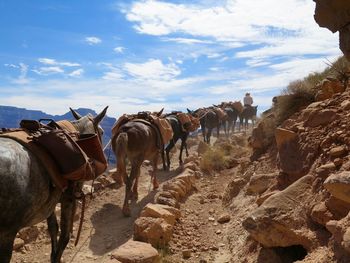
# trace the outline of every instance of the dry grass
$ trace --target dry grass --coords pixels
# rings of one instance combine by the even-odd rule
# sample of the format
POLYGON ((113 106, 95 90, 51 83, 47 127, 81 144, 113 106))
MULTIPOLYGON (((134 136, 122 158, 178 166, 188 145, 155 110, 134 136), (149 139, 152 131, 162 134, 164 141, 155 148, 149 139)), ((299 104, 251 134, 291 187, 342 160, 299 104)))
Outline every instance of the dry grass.
POLYGON ((210 148, 203 154, 200 165, 201 170, 207 173, 210 173, 214 171, 219 171, 225 169, 226 167, 227 162, 225 156, 225 151, 219 148, 210 148))

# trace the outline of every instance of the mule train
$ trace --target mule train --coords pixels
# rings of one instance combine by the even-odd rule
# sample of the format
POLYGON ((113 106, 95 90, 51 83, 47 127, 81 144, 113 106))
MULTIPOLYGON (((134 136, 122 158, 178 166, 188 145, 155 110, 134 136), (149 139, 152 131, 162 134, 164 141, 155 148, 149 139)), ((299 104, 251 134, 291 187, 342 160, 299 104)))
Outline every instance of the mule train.
MULTIPOLYGON (((106 114, 107 107, 95 117, 79 115, 76 111, 70 109, 76 121, 68 121, 50 122, 47 126, 37 122, 23 122, 22 129, 0 130, 0 263, 10 262, 14 240, 19 230, 24 227, 33 225, 46 219, 51 240, 51 263, 59 262, 70 238, 77 199, 81 192, 83 181, 94 179, 107 168, 107 162, 103 153, 101 136, 103 131, 99 124, 106 114), (60 234, 58 239, 59 229, 55 213, 55 206, 61 202, 60 234), (56 148, 48 154, 43 154, 49 146, 56 148), (74 157, 70 158, 66 153, 67 147, 74 157), (61 136, 65 142, 60 144, 61 136), (53 137, 57 144, 50 141, 53 137)), ((143 112, 133 115, 122 115, 112 128, 111 144, 117 161, 117 172, 114 179, 120 183, 125 183, 125 197, 122 211, 125 216, 130 216, 131 212, 128 201, 138 198, 138 183, 141 165, 144 160, 150 160, 153 168, 151 172, 153 188, 158 188, 156 173, 159 156, 161 156, 164 170, 170 170, 170 160, 169 153, 179 139, 182 141, 179 156, 179 162, 181 166, 183 150, 188 157, 187 145, 186 141, 190 132, 194 132, 201 126, 204 141, 209 143, 213 127, 217 129, 217 137, 219 137, 220 128, 223 124, 226 136, 235 129, 237 118, 240 118, 240 129, 244 122, 247 129, 248 119, 255 119, 257 106, 250 109, 244 108, 240 102, 231 102, 207 108, 202 108, 192 111, 188 109, 188 113, 176 112, 163 115, 163 110, 155 113, 143 112), (131 170, 128 176, 126 167, 129 161, 131 165, 131 170)))
MULTIPOLYGON (((56 123, 52 122, 53 126, 43 126, 36 122, 24 122, 25 129, 3 130, 0 138, 0 263, 6 263, 11 261, 14 240, 18 231, 24 227, 33 225, 46 219, 51 240, 51 263, 58 263, 69 240, 72 227, 73 217, 75 213, 77 194, 81 192, 82 179, 92 179, 104 172, 107 166, 102 150, 101 138, 103 131, 99 124, 106 113, 107 107, 95 117, 89 116, 81 116, 71 109, 76 121, 61 121, 56 123), (39 144, 43 144, 46 148, 53 140, 70 142, 72 153, 75 157, 74 163, 70 162, 71 166, 64 165, 64 172, 49 163, 51 159, 46 156, 39 144), (61 205, 60 233, 58 241, 58 225, 55 213, 55 206, 60 201, 61 205), (78 169, 70 169, 78 164, 78 169), (33 129, 33 134, 27 131, 33 129), (42 131, 42 137, 37 135, 42 131), (31 136, 32 140, 26 141, 31 136), (82 161, 77 164, 77 160, 82 161), (64 173, 65 177, 60 177, 64 173)), ((57 158, 64 156, 65 152, 61 153, 57 158)), ((59 143, 53 147, 59 147, 63 145, 59 143)), ((70 161, 65 159, 66 165, 70 161)))

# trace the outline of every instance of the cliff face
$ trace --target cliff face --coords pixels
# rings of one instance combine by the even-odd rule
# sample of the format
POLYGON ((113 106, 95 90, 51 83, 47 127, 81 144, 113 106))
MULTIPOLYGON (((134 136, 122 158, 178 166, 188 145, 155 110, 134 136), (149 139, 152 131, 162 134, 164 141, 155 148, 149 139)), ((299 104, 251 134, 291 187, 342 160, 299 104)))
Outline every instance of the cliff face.
POLYGON ((340 48, 349 61, 350 59, 350 1, 346 0, 314 0, 316 3, 316 7, 314 17, 319 26, 327 28, 334 33, 339 31, 339 44, 340 48))

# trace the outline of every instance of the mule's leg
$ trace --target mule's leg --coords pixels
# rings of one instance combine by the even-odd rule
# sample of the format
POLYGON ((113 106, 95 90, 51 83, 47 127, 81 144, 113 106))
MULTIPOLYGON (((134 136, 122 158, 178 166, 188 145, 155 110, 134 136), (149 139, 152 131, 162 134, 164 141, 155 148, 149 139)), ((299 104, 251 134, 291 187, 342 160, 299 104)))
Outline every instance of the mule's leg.
POLYGON ((188 151, 187 144, 188 133, 185 133, 187 134, 183 137, 184 145, 186 153, 186 157, 190 156, 189 155, 188 151))
POLYGON ((205 123, 204 125, 203 121, 201 121, 201 126, 202 134, 204 142, 208 142, 206 140, 206 132, 205 123))
POLYGON ((220 128, 220 121, 217 126, 217 138, 219 138, 220 128))
POLYGON ((51 242, 51 262, 54 262, 55 255, 57 251, 57 245, 58 227, 57 219, 54 211, 47 219, 48 231, 50 236, 51 242))
POLYGON ((212 131, 211 127, 209 130, 208 128, 207 135, 207 143, 210 144, 210 139, 212 131))
POLYGON ((133 165, 132 164, 131 174, 131 178, 133 178, 132 189, 132 197, 134 200, 138 200, 138 182, 140 174, 140 169, 142 162, 142 160, 141 160, 133 165))
POLYGON ((131 189, 133 180, 130 178, 131 176, 132 175, 128 176, 127 175, 125 182, 125 197, 123 206, 122 211, 125 217, 126 216, 130 216, 131 213, 130 212, 129 201, 131 193, 131 189))
POLYGON ((61 233, 60 234, 56 252, 54 257, 51 257, 51 263, 59 263, 62 256, 63 252, 66 247, 68 243, 70 238, 70 234, 72 227, 73 220, 76 203, 76 199, 73 192, 73 183, 71 183, 71 184, 66 191, 62 194, 61 201, 61 212, 60 229, 61 233))
POLYGON ((170 159, 169 154, 171 150, 174 146, 175 144, 173 138, 167 146, 165 150, 166 152, 167 166, 167 170, 170 170, 170 159))
POLYGON ((164 148, 162 148, 161 153, 162 162, 163 166, 163 170, 166 171, 167 169, 166 165, 165 160, 164 148))
POLYGON ((189 154, 188 153, 187 144, 186 142, 187 138, 187 134, 185 134, 181 139, 181 147, 180 149, 179 162, 181 166, 183 164, 182 157, 183 149, 185 149, 187 158, 189 154))
POLYGON ((152 165, 152 178, 153 188, 154 190, 158 189, 159 185, 159 184, 156 177, 157 166, 158 158, 158 154, 155 154, 155 157, 153 158, 152 165))
POLYGON ((12 255, 13 246, 14 240, 16 236, 17 231, 13 231, 9 233, 0 233, 0 262, 3 263, 9 263, 11 259, 12 255))

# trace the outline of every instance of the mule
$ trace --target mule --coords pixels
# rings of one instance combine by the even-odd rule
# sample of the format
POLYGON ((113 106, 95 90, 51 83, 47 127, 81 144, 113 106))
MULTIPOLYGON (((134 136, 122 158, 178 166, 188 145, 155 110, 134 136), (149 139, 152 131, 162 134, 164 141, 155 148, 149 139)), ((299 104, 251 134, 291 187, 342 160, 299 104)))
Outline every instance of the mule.
POLYGON ((173 133, 173 137, 170 141, 165 150, 166 154, 166 158, 167 162, 166 166, 167 170, 170 170, 170 159, 169 154, 171 150, 175 145, 180 138, 181 140, 181 144, 179 156, 179 164, 181 165, 183 164, 182 155, 184 148, 187 158, 189 155, 187 147, 187 142, 186 142, 189 135, 189 130, 193 131, 199 128, 199 120, 191 116, 190 117, 190 122, 188 122, 183 125, 181 123, 179 119, 176 115, 176 113, 172 113, 167 115, 166 118, 170 123, 172 127, 173 133))
POLYGON ((240 120, 240 124, 239 128, 240 130, 243 125, 244 127, 244 129, 247 130, 248 128, 248 121, 251 120, 252 122, 252 127, 254 127, 254 124, 257 113, 257 107, 259 106, 249 106, 244 108, 242 112, 239 116, 240 120))
POLYGON ((195 117, 200 119, 200 122, 203 138, 206 143, 210 144, 210 138, 212 133, 212 129, 216 128, 217 130, 217 138, 219 138, 220 127, 221 123, 219 118, 218 116, 213 109, 210 108, 206 109, 201 108, 194 111, 187 109, 188 113, 195 117))
MULTIPOLYGON (((125 216, 130 216, 131 212, 129 204, 129 201, 133 199, 138 200, 138 181, 140 174, 140 168, 144 160, 149 160, 152 166, 151 177, 152 177, 153 189, 157 189, 159 185, 157 181, 156 174, 159 153, 165 154, 158 144, 159 138, 156 129, 147 122, 138 120, 131 120, 121 125, 117 133, 113 135, 111 142, 112 144, 112 148, 117 160, 117 173, 116 178, 120 183, 125 182, 125 196, 122 211, 125 216), (126 168, 128 160, 131 164, 131 169, 129 177, 126 168)), ((163 110, 162 109, 156 116, 161 116, 163 110)))
MULTIPOLYGON (((82 187, 82 183, 78 182, 69 181, 67 189, 63 192, 58 187, 54 187, 50 176, 44 167, 35 155, 15 140, 7 138, 0 138, 0 263, 8 263, 11 259, 14 240, 18 231, 24 227, 32 226, 46 219, 51 240, 51 263, 58 263, 69 240, 76 204, 76 190, 82 187), (58 225, 55 213, 55 206, 60 202, 61 204, 60 235, 58 241, 58 225)), ((82 117, 77 113, 71 109, 73 114, 78 120, 71 122, 80 135, 87 134, 98 134, 101 140, 103 131, 99 124, 105 115, 107 107, 94 118, 87 116, 82 117)))

